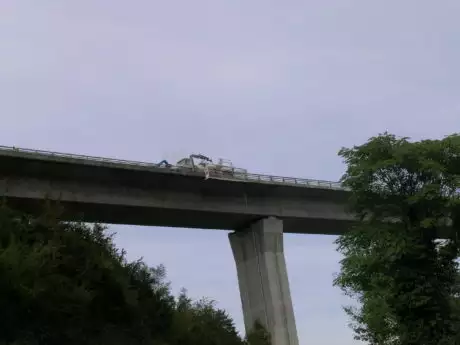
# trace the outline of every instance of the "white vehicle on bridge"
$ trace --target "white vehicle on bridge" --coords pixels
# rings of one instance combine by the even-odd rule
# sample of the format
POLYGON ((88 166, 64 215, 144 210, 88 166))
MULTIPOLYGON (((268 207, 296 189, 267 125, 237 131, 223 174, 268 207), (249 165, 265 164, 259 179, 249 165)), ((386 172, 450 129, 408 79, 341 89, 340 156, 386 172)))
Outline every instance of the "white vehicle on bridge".
POLYGON ((205 174, 206 178, 213 177, 221 177, 225 176, 229 177, 244 178, 247 173, 247 169, 235 168, 231 161, 220 158, 216 164, 209 157, 199 154, 193 154, 188 157, 182 159, 177 162, 176 165, 171 167, 171 169, 189 169, 195 171, 201 171, 205 174))
POLYGON ((213 165, 212 161, 209 157, 199 154, 191 154, 190 156, 179 160, 173 168, 177 168, 182 169, 182 168, 189 169, 201 171, 204 171, 206 167, 213 165))

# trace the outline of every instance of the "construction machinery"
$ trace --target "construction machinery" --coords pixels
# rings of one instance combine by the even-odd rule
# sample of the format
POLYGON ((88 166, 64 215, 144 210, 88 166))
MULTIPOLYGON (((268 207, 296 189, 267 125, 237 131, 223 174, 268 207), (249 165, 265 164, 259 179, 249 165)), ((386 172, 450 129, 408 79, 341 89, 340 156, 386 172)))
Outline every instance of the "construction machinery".
POLYGON ((182 159, 177 162, 176 165, 177 168, 183 168, 201 171, 201 170, 205 170, 205 167, 207 167, 213 164, 211 159, 209 157, 199 154, 191 154, 190 156, 182 159))
POLYGON ((169 164, 167 160, 163 160, 159 163, 155 165, 158 167, 160 167, 171 168, 172 166, 173 165, 169 164))
POLYGON ((214 163, 211 158, 208 157, 201 154, 192 154, 188 157, 183 158, 176 163, 176 165, 171 165, 165 160, 156 165, 159 167, 163 167, 168 168, 174 170, 190 170, 194 171, 203 172, 206 178, 213 177, 236 177, 243 178, 247 174, 247 170, 239 168, 235 168, 230 160, 227 160, 220 158, 217 163, 214 163))

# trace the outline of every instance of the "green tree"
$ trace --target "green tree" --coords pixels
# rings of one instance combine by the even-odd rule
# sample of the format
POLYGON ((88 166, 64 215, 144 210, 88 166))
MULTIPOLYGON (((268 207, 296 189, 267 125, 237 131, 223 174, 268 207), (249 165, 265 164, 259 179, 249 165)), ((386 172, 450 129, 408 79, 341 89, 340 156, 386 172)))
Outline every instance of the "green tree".
POLYGON ((350 210, 356 214, 358 221, 355 227, 337 239, 338 249, 345 257, 341 262, 341 271, 335 282, 346 294, 356 299, 359 305, 345 308, 350 317, 356 338, 378 345, 396 344, 409 345, 453 344, 458 322, 453 300, 456 293, 456 280, 458 273, 456 259, 459 253, 460 204, 459 200, 460 170, 460 135, 452 135, 440 140, 426 140, 414 142, 385 133, 372 138, 363 145, 342 149, 339 153, 347 165, 346 173, 342 179, 343 184, 351 190, 350 210))
POLYGON ((174 300, 165 289, 159 288, 162 277, 139 262, 127 264, 124 258, 124 253, 117 251, 110 236, 105 236, 103 227, 58 222, 50 211, 37 219, 1 207, 0 212, 0 310, 1 316, 0 335, 7 343, 13 341, 32 341, 38 344, 98 344, 105 343, 120 344, 124 343, 143 344, 167 336, 172 324, 174 300))
POLYGON ((185 288, 180 294, 177 300, 173 335, 174 334, 173 340, 169 343, 172 345, 192 345, 196 344, 205 345, 242 345, 243 343, 236 330, 233 321, 225 311, 216 307, 213 300, 204 299, 194 302, 187 296, 185 288))
POLYGON ((136 344, 163 345, 186 344, 215 345, 238 345, 242 344, 231 319, 224 311, 216 308, 213 302, 205 300, 193 302, 183 292, 177 300, 171 294, 164 267, 149 268, 142 260, 128 262, 125 258, 125 253, 116 249, 110 236, 105 233, 105 228, 99 225, 89 226, 84 224, 60 222, 55 208, 49 208, 39 217, 31 217, 0 205, 0 344, 31 345, 77 344, 98 345, 136 344))

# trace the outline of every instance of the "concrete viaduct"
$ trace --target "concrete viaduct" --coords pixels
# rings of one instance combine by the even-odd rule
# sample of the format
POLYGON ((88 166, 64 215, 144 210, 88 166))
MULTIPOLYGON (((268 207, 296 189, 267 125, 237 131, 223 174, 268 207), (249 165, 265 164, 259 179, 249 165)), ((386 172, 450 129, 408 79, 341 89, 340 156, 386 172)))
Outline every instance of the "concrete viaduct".
POLYGON ((215 176, 205 179, 203 172, 183 169, 159 168, 155 164, 5 147, 0 147, 0 196, 11 205, 28 212, 37 212, 43 205, 43 199, 58 200, 64 211, 63 216, 64 220, 104 223, 233 230, 229 237, 236 265, 246 330, 251 329, 255 321, 259 320, 271 333, 273 345, 298 345, 298 340, 283 249, 283 233, 325 234, 338 235, 347 230, 353 219, 345 210, 344 205, 348 194, 338 183, 252 174, 245 174, 236 178, 215 176))

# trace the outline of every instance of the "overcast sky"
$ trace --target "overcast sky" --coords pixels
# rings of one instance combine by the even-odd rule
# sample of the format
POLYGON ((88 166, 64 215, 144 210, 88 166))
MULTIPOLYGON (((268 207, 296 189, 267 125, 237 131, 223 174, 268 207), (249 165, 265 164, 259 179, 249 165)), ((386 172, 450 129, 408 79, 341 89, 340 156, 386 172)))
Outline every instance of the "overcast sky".
MULTIPOLYGON (((130 0, 0 0, 0 144, 156 162, 164 158, 174 161, 193 152, 231 159, 237 165, 259 173, 334 180, 338 180, 345 168, 336 153, 341 147, 361 143, 369 137, 385 130, 415 138, 440 136, 460 130, 460 2, 456 0, 355 1, 347 0, 310 1, 186 0, 130 0)), ((117 233, 116 244, 127 249, 130 258, 144 257, 149 265, 166 264, 175 292, 185 286, 193 297, 207 296, 216 299, 234 318, 239 329, 243 330, 241 307, 234 263, 225 231, 128 227, 111 227, 117 233)), ((301 345, 355 345, 341 306, 348 301, 332 286, 333 275, 339 268, 333 237, 285 235, 285 247, 292 294, 301 345)))

